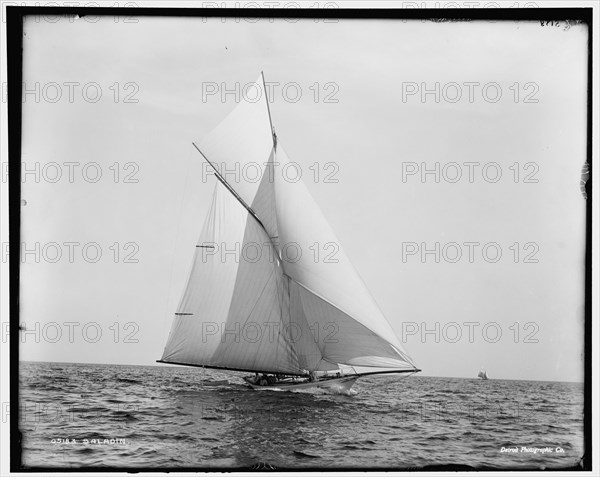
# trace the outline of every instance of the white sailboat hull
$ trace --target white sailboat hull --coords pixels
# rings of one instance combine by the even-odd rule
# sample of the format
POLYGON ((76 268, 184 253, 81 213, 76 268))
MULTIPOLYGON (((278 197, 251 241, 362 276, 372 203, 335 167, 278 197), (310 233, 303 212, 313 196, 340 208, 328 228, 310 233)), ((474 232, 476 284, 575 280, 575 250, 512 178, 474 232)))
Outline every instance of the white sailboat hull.
POLYGON ((344 376, 346 377, 332 378, 327 378, 310 382, 281 382, 270 385, 259 385, 251 383, 247 378, 243 378, 251 388, 257 390, 287 390, 291 391, 300 389, 321 388, 331 391, 344 393, 349 391, 356 381, 359 376, 344 376))

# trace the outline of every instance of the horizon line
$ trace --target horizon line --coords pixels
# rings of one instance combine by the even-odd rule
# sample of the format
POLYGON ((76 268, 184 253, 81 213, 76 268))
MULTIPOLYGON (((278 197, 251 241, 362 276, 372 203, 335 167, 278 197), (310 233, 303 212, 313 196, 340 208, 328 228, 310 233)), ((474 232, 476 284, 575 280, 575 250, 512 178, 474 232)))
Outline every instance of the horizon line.
MULTIPOLYGON (((164 367, 163 364, 170 366, 176 366, 180 368, 187 368, 184 366, 168 363, 154 364, 143 364, 121 363, 78 362, 60 361, 48 361, 26 360, 19 360, 19 364, 24 363, 45 363, 64 364, 87 365, 118 366, 162 367, 164 367)), ((581 384, 585 384, 585 380, 579 381, 563 381, 543 379, 521 379, 499 378, 488 378, 488 381, 520 381, 543 382, 566 383, 581 384)), ((425 375, 421 370, 421 374, 417 374, 411 378, 425 377, 440 378, 465 379, 471 379, 480 380, 475 374, 473 377, 467 376, 443 376, 425 375)), ((218 371, 199 366, 198 368, 213 371, 218 371)), ((235 372, 228 370, 217 370, 220 372, 235 372)), ((234 371, 238 373, 242 371, 234 371)))

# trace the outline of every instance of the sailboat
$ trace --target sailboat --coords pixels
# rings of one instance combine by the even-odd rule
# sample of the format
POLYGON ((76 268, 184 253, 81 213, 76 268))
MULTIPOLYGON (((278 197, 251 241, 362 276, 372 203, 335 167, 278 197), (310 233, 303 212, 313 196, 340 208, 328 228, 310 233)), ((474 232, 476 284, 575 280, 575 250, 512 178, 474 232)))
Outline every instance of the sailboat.
POLYGON ((479 372, 477 377, 483 380, 488 380, 488 378, 486 370, 482 368, 479 372))
POLYGON ((229 115, 199 143, 192 143, 216 179, 211 204, 196 246, 190 274, 173 322, 160 363, 165 363, 254 373, 243 379, 253 389, 300 389, 316 387, 347 392, 360 376, 389 373, 414 373, 419 371, 356 272, 319 208, 298 176, 289 170, 293 166, 274 130, 264 77, 262 73, 229 115), (312 252, 329 244, 335 244, 335 259, 329 260, 312 252))

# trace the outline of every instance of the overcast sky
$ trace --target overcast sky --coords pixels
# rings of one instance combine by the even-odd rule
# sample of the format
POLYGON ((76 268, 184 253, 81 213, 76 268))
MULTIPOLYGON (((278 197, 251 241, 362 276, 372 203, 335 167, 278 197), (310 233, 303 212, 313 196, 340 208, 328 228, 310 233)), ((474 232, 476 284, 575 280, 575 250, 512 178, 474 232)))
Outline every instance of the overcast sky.
POLYGON ((263 69, 267 81, 276 83, 271 111, 276 131, 291 159, 301 165, 305 183, 335 231, 349 257, 406 348, 425 375, 472 377, 484 366, 492 378, 570 381, 583 379, 585 202, 579 183, 586 150, 587 27, 580 25, 541 26, 539 22, 436 23, 420 21, 261 21, 141 17, 131 24, 111 17, 100 19, 31 19, 25 23, 24 80, 28 92, 23 108, 23 160, 30 171, 39 166, 39 177, 28 173, 23 184, 22 239, 30 251, 39 243, 39 261, 33 252, 25 256, 21 277, 21 321, 28 327, 20 358, 31 360, 152 365, 160 357, 186 279, 215 180, 203 174, 202 160, 192 146, 220 122, 236 104, 235 94, 220 95, 254 81, 263 69), (422 246, 433 249, 439 243, 439 263, 434 254, 421 255, 422 246), (422 166, 438 173, 421 177, 422 166), (98 248, 103 255, 91 264, 98 248), (63 256, 51 264, 59 248, 63 256))

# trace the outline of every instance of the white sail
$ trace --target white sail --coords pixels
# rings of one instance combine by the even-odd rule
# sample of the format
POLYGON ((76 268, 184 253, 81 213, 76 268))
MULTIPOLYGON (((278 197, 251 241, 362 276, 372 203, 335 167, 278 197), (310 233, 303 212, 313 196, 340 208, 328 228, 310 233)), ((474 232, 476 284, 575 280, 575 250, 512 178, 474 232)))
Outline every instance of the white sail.
POLYGON ((289 325, 286 284, 281 268, 269 253, 251 256, 249 249, 244 252, 241 244, 263 244, 269 240, 263 229, 238 201, 221 184, 217 183, 211 208, 196 248, 194 263, 161 360, 165 362, 246 370, 255 370, 304 375, 306 368, 317 368, 322 356, 313 340, 299 340, 294 333, 296 328, 289 325))
POLYGON ((310 308, 309 316, 324 323, 334 323, 340 327, 339 336, 344 343, 352 342, 353 346, 349 347, 340 342, 340 350, 331 356, 327 352, 325 356, 335 362, 368 366, 387 365, 391 367, 410 368, 414 366, 391 327, 376 304, 345 253, 342 246, 317 205, 302 182, 286 180, 283 171, 289 160, 283 148, 280 144, 277 149, 276 161, 280 170, 274 174, 278 231, 280 247, 283 252, 283 263, 286 274, 303 288, 304 306, 310 308), (327 249, 336 252, 327 257, 323 254, 327 249), (292 252, 286 258, 285 247, 292 252), (320 252, 317 260, 315 255, 316 251, 320 252), (302 253, 292 254, 297 249, 302 253))
POLYGON ((183 364, 290 374, 305 374, 310 371, 338 370, 350 366, 363 372, 410 371, 416 368, 351 264, 325 218, 301 181, 287 181, 284 172, 289 159, 273 134, 262 78, 254 84, 263 100, 242 102, 197 148, 216 170, 219 181, 210 211, 197 246, 193 267, 161 361, 183 364), (329 245, 335 247, 336 253, 327 260, 315 260, 314 251, 329 245), (242 173, 248 164, 252 165, 252 175, 242 173))

